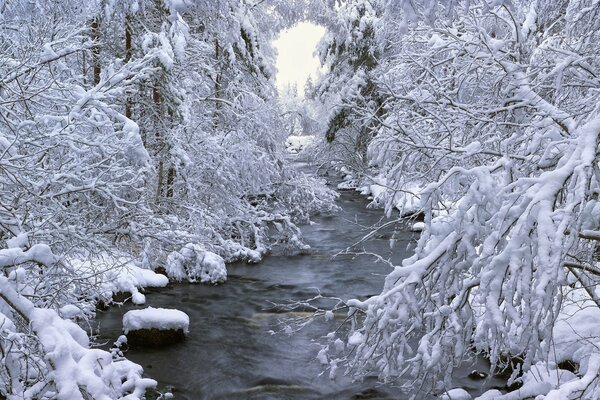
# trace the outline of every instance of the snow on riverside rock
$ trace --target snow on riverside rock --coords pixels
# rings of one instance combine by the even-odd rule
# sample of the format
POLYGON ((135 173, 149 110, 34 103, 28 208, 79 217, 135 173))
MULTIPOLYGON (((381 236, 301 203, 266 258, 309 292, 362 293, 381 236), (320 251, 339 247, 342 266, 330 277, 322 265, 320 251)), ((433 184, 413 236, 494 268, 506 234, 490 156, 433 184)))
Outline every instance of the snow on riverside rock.
POLYGON ((472 398, 469 393, 465 390, 460 388, 456 388, 448 391, 443 394, 440 398, 440 400, 471 400, 472 398))
POLYGON ((92 280, 99 275, 101 278, 101 296, 105 299, 111 299, 114 294, 122 292, 131 294, 131 299, 134 304, 145 304, 145 296, 138 290, 149 287, 166 287, 168 284, 168 279, 165 275, 158 274, 153 271, 136 266, 132 261, 124 259, 106 256, 92 260, 72 260, 71 262, 80 276, 90 276, 92 280))
POLYGON ((285 146, 287 151, 294 154, 301 152, 303 150, 309 145, 314 142, 314 136, 305 136, 289 135, 285 142, 285 146))
POLYGON ((413 224, 411 228, 411 231, 416 232, 420 232, 424 230, 425 228, 425 223, 423 222, 417 222, 413 224))
POLYGON ((209 282, 214 284, 226 281, 227 277, 227 271, 223 258, 216 254, 206 250, 198 244, 188 243, 179 251, 173 252, 168 256, 166 270, 169 277, 177 281, 186 280, 193 283, 199 281, 203 283, 209 282))
POLYGON ((135 330, 147 329, 170 330, 176 330, 180 329, 187 334, 189 330, 189 316, 181 310, 149 307, 141 310, 132 310, 127 312, 123 317, 123 329, 125 334, 135 330))
POLYGON ((139 288, 154 287, 166 287, 168 284, 168 278, 162 274, 158 274, 153 271, 147 269, 143 269, 129 263, 127 265, 115 270, 108 271, 105 275, 105 281, 103 285, 105 293, 110 292, 112 294, 120 292, 126 292, 131 293, 133 304, 145 304, 145 296, 139 292, 139 288))
POLYGON ((181 311, 173 309, 155 308, 149 307, 142 310, 136 310, 128 311, 123 317, 123 331, 127 335, 128 343, 134 346, 150 346, 155 347, 169 345, 183 340, 189 331, 189 319, 188 315, 181 311))
POLYGON ((367 195, 372 197, 371 207, 387 207, 387 205, 391 205, 403 215, 407 215, 417 213, 422 210, 420 195, 422 188, 415 184, 406 185, 402 190, 391 190, 386 178, 381 176, 367 178, 363 182, 367 184, 359 188, 362 195, 367 195))

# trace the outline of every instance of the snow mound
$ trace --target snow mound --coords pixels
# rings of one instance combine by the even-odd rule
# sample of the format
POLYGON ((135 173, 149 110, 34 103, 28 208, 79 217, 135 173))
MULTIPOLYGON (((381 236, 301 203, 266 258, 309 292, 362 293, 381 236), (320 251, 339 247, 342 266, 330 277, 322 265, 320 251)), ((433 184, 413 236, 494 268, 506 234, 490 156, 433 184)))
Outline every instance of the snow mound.
POLYGON ((337 189, 340 190, 359 190, 360 185, 360 181, 359 180, 354 178, 350 175, 347 175, 342 182, 341 182, 337 185, 337 189))
POLYGON ((418 184, 411 184, 405 185, 401 188, 396 190, 391 190, 388 182, 386 178, 382 176, 375 177, 369 178, 369 184, 358 189, 364 195, 372 197, 370 207, 381 208, 392 207, 398 210, 401 215, 408 215, 417 213, 422 210, 421 200, 420 196, 422 189, 418 184))
POLYGON ((145 295, 140 293, 139 289, 150 287, 166 287, 169 281, 167 277, 150 270, 141 268, 136 266, 131 263, 126 263, 118 268, 114 268, 105 272, 102 287, 103 296, 110 299, 114 293, 122 292, 131 293, 132 297, 133 304, 145 304, 145 295))
POLYGON ((440 400, 471 400, 472 398, 469 393, 465 390, 461 388, 456 388, 448 391, 443 394, 440 398, 440 400))
POLYGON ((144 309, 128 311, 123 317, 123 330, 125 334, 136 330, 147 329, 170 330, 177 330, 181 329, 186 335, 189 331, 189 319, 188 315, 180 310, 148 307, 144 309))
POLYGON ((296 154, 303 150, 314 141, 314 136, 303 136, 291 135, 286 139, 285 144, 286 150, 291 153, 296 154))
MULTIPOLYGON (((0 290, 6 303, 28 323, 30 331, 24 334, 15 331, 15 325, 0 312, 0 320, 4 318, 2 326, 4 336, 5 334, 17 343, 23 340, 23 335, 35 335, 39 341, 42 357, 34 356, 38 364, 33 370, 47 371, 48 381, 47 387, 39 386, 39 396, 33 398, 50 398, 47 394, 52 394, 51 398, 61 399, 82 399, 86 398, 101 399, 141 399, 147 389, 156 387, 156 381, 144 378, 142 367, 127 360, 113 359, 111 353, 98 349, 91 349, 88 335, 80 326, 70 320, 61 318, 55 310, 36 307, 31 301, 17 292, 9 278, 0 275, 0 290), (124 397, 119 394, 131 393, 124 397)), ((26 364, 19 364, 28 361, 5 356, 12 363, 12 368, 27 368, 26 364)), ((74 308, 63 308, 65 312, 74 312, 74 308)), ((10 398, 24 398, 19 396, 10 396, 10 398)))
POLYGON ((192 283, 199 281, 203 283, 209 282, 214 284, 226 281, 227 277, 227 272, 224 260, 221 256, 206 250, 196 244, 188 243, 181 250, 170 253, 167 259, 167 263, 166 270, 169 277, 177 281, 187 280, 192 283))
POLYGON ((425 223, 423 222, 416 222, 412 225, 411 230, 413 232, 420 232, 424 230, 425 228, 425 223))
POLYGON ((553 353, 554 361, 558 363, 567 360, 575 361, 579 363, 586 357, 595 350, 596 343, 600 343, 600 332, 597 330, 600 325, 600 310, 583 289, 576 289, 570 291, 565 297, 564 303, 553 329, 554 350, 553 353))

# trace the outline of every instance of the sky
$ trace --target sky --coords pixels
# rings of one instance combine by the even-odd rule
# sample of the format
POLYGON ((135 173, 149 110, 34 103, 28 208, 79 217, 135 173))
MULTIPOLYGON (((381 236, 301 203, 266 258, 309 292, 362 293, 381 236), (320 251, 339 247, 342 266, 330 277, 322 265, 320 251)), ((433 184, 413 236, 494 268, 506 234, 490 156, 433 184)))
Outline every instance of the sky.
POLYGON ((274 44, 278 51, 277 66, 278 71, 276 76, 277 86, 280 91, 289 83, 297 83, 299 94, 303 94, 304 83, 310 74, 315 78, 320 67, 317 57, 313 54, 317 44, 324 34, 326 30, 322 27, 308 22, 302 22, 292 28, 281 33, 281 34, 274 44))

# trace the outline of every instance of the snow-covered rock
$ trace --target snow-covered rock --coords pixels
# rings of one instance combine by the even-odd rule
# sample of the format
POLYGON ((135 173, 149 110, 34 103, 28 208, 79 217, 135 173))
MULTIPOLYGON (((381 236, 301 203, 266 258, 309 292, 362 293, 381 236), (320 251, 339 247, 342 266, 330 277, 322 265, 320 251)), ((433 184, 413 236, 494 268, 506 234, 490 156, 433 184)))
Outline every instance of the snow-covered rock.
POLYGON ((154 347, 172 344, 183 340, 189 331, 189 319, 188 315, 181 311, 173 309, 155 308, 149 307, 142 310, 133 310, 126 313, 123 317, 123 331, 127 335, 128 343, 133 346, 150 346, 154 347))
POLYGON ((100 286, 100 300, 110 301, 116 293, 126 294, 125 298, 130 297, 134 304, 145 304, 145 297, 141 290, 145 288, 153 288, 166 287, 169 282, 168 278, 151 270, 139 267, 133 263, 130 259, 115 257, 105 254, 100 257, 85 260, 75 259, 68 260, 69 264, 81 279, 88 279, 91 284, 100 286))
POLYGON ((461 388, 456 388, 448 391, 442 394, 440 397, 441 400, 471 400, 472 398, 470 394, 465 390, 461 388))
POLYGON ((422 210, 420 195, 423 188, 415 184, 406 185, 398 190, 391 190, 386 177, 377 176, 368 178, 368 183, 359 189, 361 194, 372 197, 370 206, 375 207, 392 207, 399 211, 401 215, 409 215, 421 212, 422 210))
POLYGON ((206 250, 198 244, 188 243, 179 251, 172 252, 167 259, 166 271, 169 277, 177 281, 181 281, 186 280, 190 282, 214 283, 220 283, 226 281, 227 277, 227 271, 223 258, 216 254, 206 250))
POLYGON ((113 294, 121 292, 130 293, 133 304, 145 304, 145 295, 141 293, 139 289, 150 287, 166 287, 169 281, 167 277, 150 270, 141 268, 136 266, 131 263, 128 263, 120 267, 109 270, 104 275, 102 287, 103 295, 107 298, 111 298, 113 294))
POLYGON ((187 334, 189 330, 189 318, 187 314, 180 310, 148 307, 144 309, 128 311, 123 317, 123 330, 126 335, 131 331, 145 329, 172 330, 176 330, 180 329, 187 334))
POLYGON ((346 176, 343 181, 338 184, 337 187, 338 190, 358 190, 360 186, 360 181, 356 179, 355 179, 351 176, 346 176))
POLYGON ((495 400, 501 397, 503 394, 502 392, 496 389, 490 389, 474 400, 495 400))
POLYGON ((411 228, 411 231, 415 232, 419 232, 423 231, 425 227, 425 223, 423 222, 417 222, 413 224, 411 228))

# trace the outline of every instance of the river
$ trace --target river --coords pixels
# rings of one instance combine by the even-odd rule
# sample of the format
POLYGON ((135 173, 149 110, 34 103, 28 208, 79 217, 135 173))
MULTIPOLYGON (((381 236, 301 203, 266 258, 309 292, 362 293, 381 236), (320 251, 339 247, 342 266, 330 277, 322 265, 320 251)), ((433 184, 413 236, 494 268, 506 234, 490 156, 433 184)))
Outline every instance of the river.
MULTIPOLYGON (((302 255, 270 255, 257 265, 238 263, 228 265, 228 281, 219 286, 181 284, 151 292, 147 297, 147 306, 180 309, 190 316, 190 333, 184 342, 160 349, 132 349, 127 352, 128 358, 144 367, 146 375, 159 381, 160 388, 172 390, 176 400, 218 399, 403 399, 407 397, 393 387, 380 384, 374 379, 356 383, 342 376, 331 381, 316 357, 322 337, 337 327, 341 320, 326 321, 322 317, 297 333, 285 334, 279 321, 288 315, 276 311, 272 305, 310 298, 319 291, 325 296, 336 296, 346 299, 356 297, 362 298, 380 293, 385 275, 391 270, 388 265, 376 262, 373 257, 332 256, 361 239, 382 217, 382 210, 367 208, 368 201, 358 193, 344 191, 337 200, 341 210, 337 215, 315 217, 312 224, 303 227, 303 235, 312 250, 302 255)), ((409 255, 417 237, 412 231, 382 232, 364 245, 366 251, 377 253, 396 262, 409 255), (396 244, 391 248, 389 239, 393 234, 396 244)), ((137 307, 129 303, 98 314, 97 323, 103 339, 110 341, 121 335, 121 317, 127 311, 137 307)), ((503 385, 494 378, 484 384, 467 377, 473 369, 486 370, 484 360, 476 360, 474 365, 465 365, 455 374, 456 386, 467 388, 475 394, 492 385, 503 385)))

